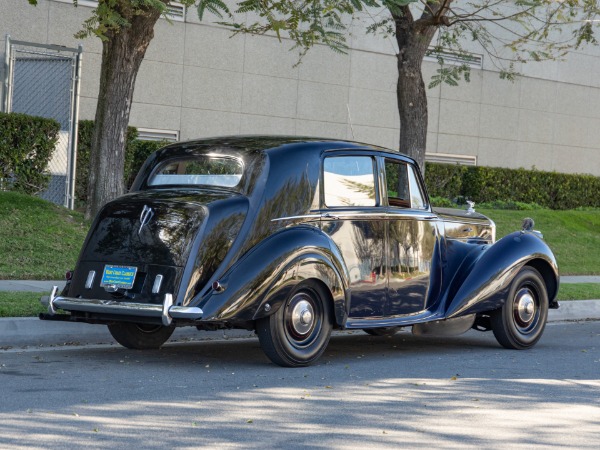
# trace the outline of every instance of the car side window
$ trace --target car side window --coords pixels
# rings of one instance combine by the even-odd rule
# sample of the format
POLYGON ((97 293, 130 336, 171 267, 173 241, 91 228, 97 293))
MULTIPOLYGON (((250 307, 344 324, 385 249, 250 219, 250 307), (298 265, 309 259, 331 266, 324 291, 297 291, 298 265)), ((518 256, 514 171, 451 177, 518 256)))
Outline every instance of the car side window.
POLYGON ((326 206, 331 207, 356 206, 376 206, 376 196, 374 166, 374 159, 368 156, 336 156, 325 158, 323 166, 324 174, 324 202, 326 206))
POLYGON ((415 172, 413 167, 409 165, 408 168, 409 179, 410 189, 410 196, 412 208, 417 209, 426 209, 426 204, 422 189, 415 172))
POLYGON ((407 170, 407 164, 396 160, 386 159, 385 162, 386 180, 388 204, 392 206, 405 207, 410 207, 410 194, 407 170))

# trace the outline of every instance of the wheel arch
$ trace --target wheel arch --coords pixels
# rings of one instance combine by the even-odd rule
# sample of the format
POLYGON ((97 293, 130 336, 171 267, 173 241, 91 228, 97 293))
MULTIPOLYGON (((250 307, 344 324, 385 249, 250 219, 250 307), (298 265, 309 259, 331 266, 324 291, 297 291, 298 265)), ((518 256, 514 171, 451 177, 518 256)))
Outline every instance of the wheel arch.
POLYGON ((554 309, 558 308, 558 302, 556 299, 559 287, 559 279, 552 266, 546 259, 536 258, 526 262, 525 266, 529 266, 537 270, 542 277, 546 286, 547 294, 550 308, 554 309))

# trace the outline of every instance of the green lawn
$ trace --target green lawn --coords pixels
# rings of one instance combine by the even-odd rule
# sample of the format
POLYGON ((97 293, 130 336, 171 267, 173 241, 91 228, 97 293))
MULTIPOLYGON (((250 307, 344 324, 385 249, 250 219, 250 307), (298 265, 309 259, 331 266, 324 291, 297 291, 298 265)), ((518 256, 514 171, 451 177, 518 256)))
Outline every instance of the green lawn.
POLYGON ((497 239, 513 231, 521 229, 522 218, 529 217, 534 219, 536 229, 542 232, 546 241, 555 254, 561 275, 600 275, 600 209, 581 211, 577 210, 557 211, 543 209, 524 211, 477 209, 477 211, 482 213, 494 220, 497 226, 497 239))
POLYGON ((65 271, 73 269, 89 226, 84 220, 82 214, 55 205, 35 197, 9 192, 0 192, 0 279, 63 279, 65 271))

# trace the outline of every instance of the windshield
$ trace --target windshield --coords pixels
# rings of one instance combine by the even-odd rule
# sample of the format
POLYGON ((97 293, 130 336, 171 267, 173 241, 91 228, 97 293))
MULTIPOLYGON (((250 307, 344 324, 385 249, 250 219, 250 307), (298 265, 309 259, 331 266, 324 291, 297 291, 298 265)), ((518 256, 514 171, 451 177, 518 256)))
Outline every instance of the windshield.
POLYGON ((234 187, 239 184, 243 171, 243 166, 240 160, 227 157, 206 155, 168 161, 160 165, 148 181, 148 186, 175 185, 205 185, 225 187, 234 187))

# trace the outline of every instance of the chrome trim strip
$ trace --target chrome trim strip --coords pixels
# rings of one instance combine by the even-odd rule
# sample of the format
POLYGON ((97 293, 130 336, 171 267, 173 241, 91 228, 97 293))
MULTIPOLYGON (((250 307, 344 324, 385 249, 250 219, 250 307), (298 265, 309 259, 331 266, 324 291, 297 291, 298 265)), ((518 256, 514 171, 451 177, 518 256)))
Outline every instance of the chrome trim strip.
POLYGON ((127 302, 119 302, 112 300, 88 299, 57 296, 53 298, 54 288, 49 301, 49 313, 54 314, 57 308, 69 311, 75 311, 121 315, 162 318, 163 323, 166 327, 171 324, 173 318, 178 319, 198 320, 202 318, 203 313, 202 308, 177 306, 172 305, 173 299, 172 294, 166 294, 164 304, 150 304, 127 302))
POLYGON ((173 303, 173 299, 172 294, 165 294, 165 296, 162 308, 161 314, 162 318, 162 322, 164 326, 170 326, 172 321, 172 319, 169 315, 169 309, 172 307, 173 303))
POLYGON ((95 270, 91 270, 88 274, 88 276, 85 283, 85 287, 86 289, 90 289, 92 288, 96 273, 95 270))
POLYGON ((159 293, 162 283, 163 279, 163 275, 159 274, 158 274, 155 279, 152 289, 152 293, 155 294, 159 293))
POLYGON ((319 219, 321 218, 321 214, 310 214, 308 215, 303 215, 284 217, 276 218, 271 220, 272 222, 288 220, 305 219, 319 219))

